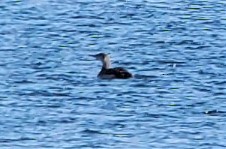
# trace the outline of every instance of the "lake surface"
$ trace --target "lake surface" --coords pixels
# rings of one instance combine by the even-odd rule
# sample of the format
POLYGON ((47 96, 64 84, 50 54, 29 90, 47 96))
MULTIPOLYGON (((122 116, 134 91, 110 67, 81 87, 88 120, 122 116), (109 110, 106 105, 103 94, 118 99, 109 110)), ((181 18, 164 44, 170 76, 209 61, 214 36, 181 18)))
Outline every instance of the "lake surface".
POLYGON ((34 149, 40 148, 47 149, 101 149, 161 149, 165 148, 170 149, 226 149, 226 16, 226 2, 222 0, 130 0, 63 0, 3 0, 0 4, 0 111, 0 149, 23 149, 27 148, 34 149), (101 67, 101 63, 88 56, 102 52, 109 53, 114 67, 124 67, 134 74, 134 78, 126 80, 101 80, 96 77, 101 67))

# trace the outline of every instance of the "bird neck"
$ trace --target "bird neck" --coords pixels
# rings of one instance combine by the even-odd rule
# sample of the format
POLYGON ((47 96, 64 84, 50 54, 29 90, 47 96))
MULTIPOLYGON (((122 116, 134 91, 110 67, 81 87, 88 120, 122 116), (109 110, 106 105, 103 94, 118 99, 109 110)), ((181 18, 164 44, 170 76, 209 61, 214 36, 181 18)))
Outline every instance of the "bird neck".
POLYGON ((110 60, 110 59, 107 55, 102 62, 103 66, 101 67, 104 69, 109 69, 111 65, 110 60))

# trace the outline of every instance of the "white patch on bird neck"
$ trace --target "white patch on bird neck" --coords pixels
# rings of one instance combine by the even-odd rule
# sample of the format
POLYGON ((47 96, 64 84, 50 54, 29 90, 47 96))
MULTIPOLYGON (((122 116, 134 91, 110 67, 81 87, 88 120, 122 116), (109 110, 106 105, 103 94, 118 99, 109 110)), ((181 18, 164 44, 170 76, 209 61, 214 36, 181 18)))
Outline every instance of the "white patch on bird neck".
POLYGON ((109 69, 111 67, 110 58, 109 56, 105 56, 105 57, 102 62, 103 63, 103 67, 106 69, 109 69))

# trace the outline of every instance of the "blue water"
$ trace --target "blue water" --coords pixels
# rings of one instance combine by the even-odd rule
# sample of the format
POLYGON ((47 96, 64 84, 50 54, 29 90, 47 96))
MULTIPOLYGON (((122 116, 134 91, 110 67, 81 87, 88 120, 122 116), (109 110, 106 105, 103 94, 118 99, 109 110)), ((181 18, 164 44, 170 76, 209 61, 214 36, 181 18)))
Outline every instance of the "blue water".
POLYGON ((114 149, 195 149, 222 149, 226 148, 226 30, 226 2, 222 0, 118 0, 75 0, 2 0, 0 6, 0 149, 9 149, 41 148, 50 149, 89 149, 93 148, 114 149), (87 55, 101 52, 109 53, 114 66, 124 67, 134 74, 134 78, 126 80, 101 80, 96 77, 101 67, 100 63, 87 55))

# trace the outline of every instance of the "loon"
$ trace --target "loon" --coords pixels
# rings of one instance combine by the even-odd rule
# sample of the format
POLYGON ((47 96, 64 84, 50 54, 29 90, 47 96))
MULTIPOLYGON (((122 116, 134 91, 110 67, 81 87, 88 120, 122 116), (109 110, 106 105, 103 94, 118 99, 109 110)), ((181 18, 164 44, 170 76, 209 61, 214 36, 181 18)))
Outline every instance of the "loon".
POLYGON ((110 68, 110 58, 107 54, 103 53, 101 53, 94 55, 89 55, 91 56, 96 58, 96 59, 101 61, 102 63, 102 68, 98 75, 99 78, 104 79, 127 79, 132 77, 132 74, 128 72, 128 71, 123 68, 119 67, 114 68, 110 68))

